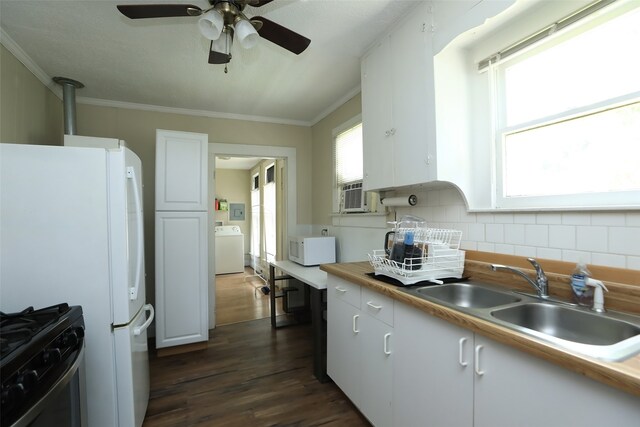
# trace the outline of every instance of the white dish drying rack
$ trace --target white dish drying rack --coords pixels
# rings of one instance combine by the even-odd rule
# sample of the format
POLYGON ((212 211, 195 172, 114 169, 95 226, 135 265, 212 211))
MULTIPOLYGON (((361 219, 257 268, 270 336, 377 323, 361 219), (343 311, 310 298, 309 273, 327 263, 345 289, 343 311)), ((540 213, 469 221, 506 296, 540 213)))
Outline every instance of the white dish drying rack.
POLYGON ((465 252, 459 249, 462 235, 462 231, 442 229, 425 228, 415 230, 414 241, 422 251, 422 256, 418 258, 405 258, 403 264, 388 258, 385 250, 376 250, 368 254, 370 262, 374 269, 376 275, 384 275, 396 279, 404 285, 411 285, 421 281, 429 281, 441 284, 443 278, 461 278, 463 273, 465 252))

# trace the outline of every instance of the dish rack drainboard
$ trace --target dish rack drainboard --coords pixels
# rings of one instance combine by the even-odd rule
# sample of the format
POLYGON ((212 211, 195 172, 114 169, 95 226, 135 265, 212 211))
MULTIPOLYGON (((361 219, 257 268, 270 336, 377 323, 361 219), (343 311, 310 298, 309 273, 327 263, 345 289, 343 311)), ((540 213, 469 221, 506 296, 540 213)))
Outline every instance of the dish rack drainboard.
POLYGON ((384 249, 376 250, 368 254, 370 262, 374 269, 376 275, 384 275, 396 279, 406 286, 422 281, 431 281, 437 283, 443 283, 437 279, 450 278, 461 278, 463 273, 465 252, 459 249, 462 235, 461 231, 455 230, 424 228, 415 231, 415 241, 422 251, 422 256, 418 258, 405 258, 403 264, 389 259, 384 249))

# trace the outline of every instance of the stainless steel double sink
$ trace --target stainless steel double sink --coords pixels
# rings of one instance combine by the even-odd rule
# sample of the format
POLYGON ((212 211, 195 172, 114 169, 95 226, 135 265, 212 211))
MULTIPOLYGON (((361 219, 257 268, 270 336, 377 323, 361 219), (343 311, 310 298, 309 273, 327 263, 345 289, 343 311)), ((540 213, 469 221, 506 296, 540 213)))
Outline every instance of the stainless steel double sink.
POLYGON ((556 345, 562 348, 588 356, 608 361, 618 361, 623 360, 640 352, 640 316, 611 311, 604 313, 593 312, 587 307, 583 307, 552 299, 541 299, 536 296, 508 290, 504 288, 480 282, 471 281, 430 286, 400 288, 404 292, 431 301, 556 345))

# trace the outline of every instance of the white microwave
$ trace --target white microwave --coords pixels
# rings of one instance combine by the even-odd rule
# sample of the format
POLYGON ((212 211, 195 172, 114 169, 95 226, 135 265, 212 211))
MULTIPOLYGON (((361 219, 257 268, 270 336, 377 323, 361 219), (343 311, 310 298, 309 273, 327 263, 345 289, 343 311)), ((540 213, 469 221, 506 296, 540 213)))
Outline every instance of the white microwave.
POLYGON ((312 266, 322 264, 335 263, 335 237, 331 236, 314 237, 294 236, 289 236, 289 259, 299 264, 306 266, 312 266))

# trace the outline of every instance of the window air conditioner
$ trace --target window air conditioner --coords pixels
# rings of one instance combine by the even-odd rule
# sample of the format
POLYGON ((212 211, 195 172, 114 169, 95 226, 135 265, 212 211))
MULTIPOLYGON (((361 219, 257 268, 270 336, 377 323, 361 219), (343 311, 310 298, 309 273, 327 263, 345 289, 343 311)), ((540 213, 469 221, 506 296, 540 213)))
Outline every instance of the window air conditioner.
POLYGON ((342 208, 341 212, 349 213, 356 212, 367 212, 370 210, 367 202, 366 192, 362 188, 363 184, 361 180, 350 184, 346 184, 342 186, 342 208))

